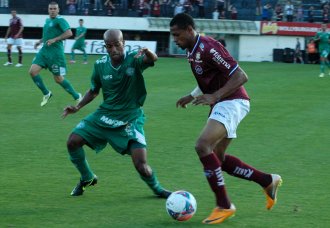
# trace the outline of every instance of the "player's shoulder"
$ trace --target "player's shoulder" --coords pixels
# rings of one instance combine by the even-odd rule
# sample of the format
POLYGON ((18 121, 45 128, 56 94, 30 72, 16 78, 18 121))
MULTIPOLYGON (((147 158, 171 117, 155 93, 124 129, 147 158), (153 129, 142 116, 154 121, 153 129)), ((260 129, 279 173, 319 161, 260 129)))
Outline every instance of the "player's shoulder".
POLYGON ((138 50, 136 49, 134 50, 128 51, 126 52, 126 56, 132 58, 130 57, 134 57, 138 52, 138 50))
POLYGON ((96 59, 95 66, 97 65, 100 65, 106 63, 108 60, 109 62, 109 56, 107 55, 105 55, 101 57, 97 60, 96 59))

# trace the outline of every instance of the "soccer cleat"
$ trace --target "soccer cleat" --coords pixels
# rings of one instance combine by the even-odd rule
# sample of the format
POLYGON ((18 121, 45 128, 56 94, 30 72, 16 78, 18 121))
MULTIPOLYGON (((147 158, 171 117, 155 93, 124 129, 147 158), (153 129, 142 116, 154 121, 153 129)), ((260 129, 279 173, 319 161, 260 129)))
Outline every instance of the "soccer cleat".
POLYGON ((276 203, 277 199, 277 195, 278 187, 281 186, 282 182, 282 179, 280 175, 275 174, 271 174, 272 180, 272 182, 268 187, 264 188, 264 192, 266 196, 267 202, 266 207, 268 210, 272 209, 272 208, 276 203))
POLYGON ((7 63, 3 64, 5 66, 10 66, 14 64, 11 62, 5 62, 7 63))
POLYGON ((73 64, 77 62, 75 60, 71 60, 70 59, 69 63, 73 64))
POLYGON ((24 65, 20 63, 18 63, 14 66, 17 67, 22 67, 24 65))
POLYGON ((319 77, 324 77, 324 73, 320 73, 319 77))
POLYGON ((235 207, 232 203, 229 209, 223 209, 218 207, 214 208, 212 212, 209 217, 203 220, 203 223, 206 224, 217 224, 221 223, 227 219, 233 216, 234 216, 235 212, 236 212, 236 208, 235 207))
POLYGON ((93 186, 97 184, 98 180, 96 175, 94 175, 94 176, 91 180, 87 181, 84 181, 80 180, 76 187, 72 190, 71 195, 72 196, 78 196, 82 195, 86 188, 86 187, 93 186))
POLYGON ((156 193, 155 193, 159 198, 163 198, 167 199, 172 193, 172 192, 165 189, 162 189, 160 192, 156 193))
POLYGON ((82 94, 80 93, 78 93, 79 97, 76 99, 76 103, 79 104, 79 103, 83 98, 82 94))
POLYGON ((43 96, 43 99, 40 105, 43 106, 45 106, 48 102, 49 100, 52 96, 52 94, 50 90, 48 94, 43 96))

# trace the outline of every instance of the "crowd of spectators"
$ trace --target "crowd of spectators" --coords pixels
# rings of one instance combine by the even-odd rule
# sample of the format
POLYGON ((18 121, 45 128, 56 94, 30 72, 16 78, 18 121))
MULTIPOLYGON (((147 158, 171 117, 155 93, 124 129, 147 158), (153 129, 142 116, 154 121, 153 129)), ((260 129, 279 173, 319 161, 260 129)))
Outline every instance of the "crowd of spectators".
POLYGON ((315 1, 315 4, 308 4, 304 5, 302 4, 294 5, 292 1, 289 0, 284 4, 277 3, 274 7, 269 3, 265 3, 262 7, 261 12, 261 19, 265 21, 272 21, 303 22, 307 22, 312 23, 317 21, 325 23, 329 23, 329 18, 330 0, 320 0, 319 2, 315 1))

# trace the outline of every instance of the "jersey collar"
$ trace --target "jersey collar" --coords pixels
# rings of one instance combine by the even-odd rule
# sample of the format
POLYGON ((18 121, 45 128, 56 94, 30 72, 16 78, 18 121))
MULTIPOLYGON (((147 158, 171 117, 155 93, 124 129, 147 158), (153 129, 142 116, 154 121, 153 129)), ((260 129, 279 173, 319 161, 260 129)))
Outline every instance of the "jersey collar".
POLYGON ((197 40, 194 46, 192 51, 190 53, 188 50, 187 55, 188 58, 192 56, 190 55, 193 55, 197 48, 199 44, 200 40, 200 34, 197 34, 197 40))

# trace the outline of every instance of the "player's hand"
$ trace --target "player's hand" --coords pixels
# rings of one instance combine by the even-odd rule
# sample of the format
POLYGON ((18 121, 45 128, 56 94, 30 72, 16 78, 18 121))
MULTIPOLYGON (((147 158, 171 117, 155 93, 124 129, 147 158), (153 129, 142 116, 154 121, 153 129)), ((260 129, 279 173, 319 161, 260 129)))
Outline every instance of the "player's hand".
POLYGON ((148 48, 141 48, 138 52, 134 57, 134 58, 138 58, 143 55, 148 51, 148 48))
POLYGON ((194 97, 190 95, 187 95, 187 96, 180 98, 176 103, 176 107, 178 107, 187 108, 187 104, 188 104, 194 100, 194 97))
POLYGON ((218 100, 213 94, 203 94, 203 95, 196 97, 194 101, 192 102, 194 106, 195 105, 211 105, 215 104, 218 100))
POLYGON ((37 48, 40 44, 40 42, 38 40, 34 45, 34 49, 38 49, 37 48))
POLYGON ((17 39, 18 37, 18 35, 16 35, 15 34, 14 39, 17 39))
POLYGON ((62 116, 63 119, 70 114, 73 114, 79 111, 78 107, 74 106, 69 106, 65 107, 63 111, 62 116))
POLYGON ((55 37, 54 39, 47 40, 46 42, 47 46, 49 46, 56 42, 56 41, 55 37))

